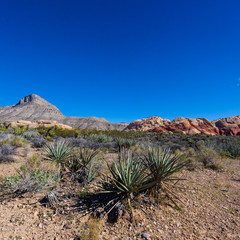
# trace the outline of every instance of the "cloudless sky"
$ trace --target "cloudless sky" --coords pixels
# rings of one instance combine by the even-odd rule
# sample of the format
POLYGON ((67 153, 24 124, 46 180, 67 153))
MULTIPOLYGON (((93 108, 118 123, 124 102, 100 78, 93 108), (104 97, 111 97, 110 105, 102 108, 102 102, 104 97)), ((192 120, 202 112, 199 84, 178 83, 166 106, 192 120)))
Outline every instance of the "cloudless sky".
POLYGON ((146 117, 158 115, 163 118, 173 119, 180 116, 185 117, 205 117, 211 120, 240 114, 240 0, 102 0, 0 0, 0 106, 15 104, 23 97, 32 93, 37 94, 58 107, 67 116, 91 116, 104 117, 113 122, 127 122, 146 117))

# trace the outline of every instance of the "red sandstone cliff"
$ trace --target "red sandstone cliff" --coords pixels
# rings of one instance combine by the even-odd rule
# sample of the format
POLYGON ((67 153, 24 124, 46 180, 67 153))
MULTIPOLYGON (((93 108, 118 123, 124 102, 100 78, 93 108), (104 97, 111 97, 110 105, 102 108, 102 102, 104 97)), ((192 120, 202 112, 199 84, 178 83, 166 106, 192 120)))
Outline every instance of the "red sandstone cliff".
POLYGON ((160 132, 168 132, 172 133, 176 131, 180 131, 187 134, 194 134, 201 133, 213 135, 240 135, 240 116, 236 116, 227 118, 219 119, 214 121, 210 121, 204 118, 197 118, 195 119, 178 117, 172 121, 155 116, 156 117, 151 117, 134 121, 128 125, 128 126, 125 130, 139 131, 160 132))

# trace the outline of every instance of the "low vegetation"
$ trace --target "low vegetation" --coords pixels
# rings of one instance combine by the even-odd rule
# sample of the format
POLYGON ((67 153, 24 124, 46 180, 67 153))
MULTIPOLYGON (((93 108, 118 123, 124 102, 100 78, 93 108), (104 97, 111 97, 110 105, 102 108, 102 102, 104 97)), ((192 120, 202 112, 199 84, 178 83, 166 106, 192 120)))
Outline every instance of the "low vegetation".
POLYGON ((184 178, 180 177, 181 171, 192 171, 205 169, 216 173, 224 170, 226 162, 240 157, 240 138, 228 136, 210 136, 201 134, 195 135, 185 135, 179 132, 173 134, 163 133, 151 133, 90 130, 82 130, 78 129, 68 130, 55 127, 48 128, 40 127, 34 130, 22 127, 12 128, 6 124, 2 124, 0 135, 0 163, 9 164, 15 161, 14 154, 21 149, 35 151, 32 157, 21 157, 27 158, 14 175, 1 177, 1 198, 23 196, 27 193, 33 193, 45 190, 45 196, 51 208, 63 213, 69 208, 65 203, 74 196, 75 201, 74 210, 91 216, 88 220, 88 229, 83 228, 77 235, 81 239, 98 239, 101 226, 106 216, 108 222, 115 223, 122 217, 129 216, 128 220, 134 224, 138 221, 135 212, 147 205, 158 208, 163 200, 176 211, 185 205, 179 194, 178 188, 184 189, 184 178), (70 192, 74 188, 74 193, 70 192), (178 186, 181 181, 181 187, 178 186))

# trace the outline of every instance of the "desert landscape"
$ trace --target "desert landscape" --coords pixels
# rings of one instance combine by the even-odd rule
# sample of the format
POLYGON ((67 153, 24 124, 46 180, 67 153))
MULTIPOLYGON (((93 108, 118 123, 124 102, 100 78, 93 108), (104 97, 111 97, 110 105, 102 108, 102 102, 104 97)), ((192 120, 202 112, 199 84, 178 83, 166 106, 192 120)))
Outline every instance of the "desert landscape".
POLYGON ((0 4, 0 216, 0 240, 236 240, 240 240, 240 107, 239 103, 240 89, 240 20, 239 15, 240 1, 235 0, 166 0, 117 0, 2 0, 0 4))
POLYGON ((178 118, 172 121, 155 116, 135 121, 129 124, 124 123, 114 124, 102 118, 65 117, 56 107, 37 95, 33 94, 21 99, 17 104, 0 108, 0 185, 0 239, 87 239, 91 240, 104 239, 153 239, 240 239, 240 160, 240 141, 239 137, 240 127, 240 117, 236 116, 210 121, 203 118, 194 119, 186 118, 178 118))

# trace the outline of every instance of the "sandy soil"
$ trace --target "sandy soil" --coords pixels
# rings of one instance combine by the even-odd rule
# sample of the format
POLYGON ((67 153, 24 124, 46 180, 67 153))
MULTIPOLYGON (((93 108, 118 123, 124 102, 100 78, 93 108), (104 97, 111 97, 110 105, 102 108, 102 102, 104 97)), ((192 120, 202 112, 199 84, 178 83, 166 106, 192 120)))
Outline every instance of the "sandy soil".
MULTIPOLYGON (((37 201, 44 196, 45 192, 34 194, 27 194, 21 198, 8 199, 0 202, 0 239, 62 239, 66 240, 75 239, 99 239, 101 240, 140 239, 143 233, 149 234, 150 239, 162 239, 167 240, 180 239, 227 239, 236 240, 240 238, 240 160, 228 160, 225 170, 221 172, 206 169, 189 172, 185 170, 179 175, 186 179, 178 184, 188 189, 177 190, 179 196, 182 200, 184 204, 180 204, 181 208, 177 209, 167 200, 162 201, 158 207, 151 204, 144 204, 134 209, 134 213, 136 225, 130 223, 128 214, 118 222, 114 224, 107 223, 104 219, 100 221, 95 221, 93 225, 88 215, 83 217, 81 213, 77 212, 70 212, 74 199, 65 200, 63 204, 67 206, 65 212, 59 213, 49 208, 43 206, 37 201)), ((16 163, 0 165, 0 176, 12 174, 22 161, 16 163)), ((65 190, 67 194, 76 191, 77 186, 73 184, 65 190)))

